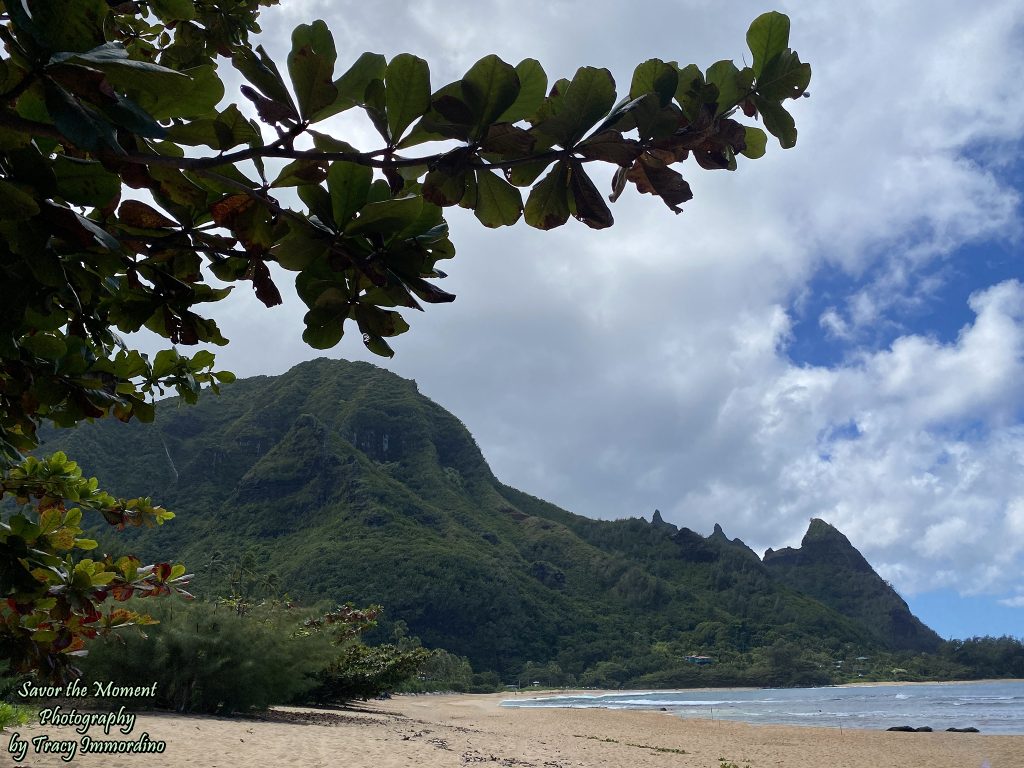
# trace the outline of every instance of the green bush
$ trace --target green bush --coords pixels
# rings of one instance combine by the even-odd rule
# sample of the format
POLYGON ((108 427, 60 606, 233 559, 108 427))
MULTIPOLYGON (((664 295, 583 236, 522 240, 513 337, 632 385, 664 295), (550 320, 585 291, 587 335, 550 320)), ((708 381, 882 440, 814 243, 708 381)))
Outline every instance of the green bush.
POLYGON ((316 682, 313 676, 335 655, 328 637, 318 635, 296 636, 302 617, 297 610, 276 606, 255 607, 243 613, 223 604, 198 602, 159 605, 149 612, 161 623, 147 629, 148 638, 140 633, 114 636, 93 642, 81 664, 84 681, 91 686, 93 680, 112 681, 119 685, 142 686, 157 684, 153 706, 187 712, 230 714, 301 700, 316 682))
POLYGON ((12 726, 18 726, 25 725, 31 720, 34 710, 29 707, 21 705, 17 705, 6 702, 0 702, 0 731, 12 726))
POLYGON ((422 648, 403 650, 394 645, 367 646, 359 642, 352 642, 341 649, 340 653, 330 665, 318 674, 318 686, 309 693, 309 699, 319 704, 330 703, 342 703, 356 699, 366 699, 394 691, 404 682, 414 675, 429 657, 430 652, 422 648))

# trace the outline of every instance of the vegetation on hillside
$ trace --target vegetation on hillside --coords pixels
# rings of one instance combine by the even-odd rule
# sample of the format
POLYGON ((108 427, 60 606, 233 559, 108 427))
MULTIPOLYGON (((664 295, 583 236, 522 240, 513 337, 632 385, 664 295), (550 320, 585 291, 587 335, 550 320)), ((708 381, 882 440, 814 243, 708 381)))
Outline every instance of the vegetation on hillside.
POLYGON ((148 428, 108 423, 70 432, 46 433, 47 447, 61 445, 87 457, 103 478, 127 493, 147 483, 188 514, 136 541, 126 532, 127 546, 171 552, 196 565, 195 588, 201 594, 215 592, 242 563, 262 564, 240 578, 254 599, 268 596, 254 574, 273 572, 275 588, 307 603, 323 598, 387 605, 387 614, 366 640, 400 646, 411 634, 428 649, 442 648, 467 659, 472 671, 461 675, 460 688, 538 682, 545 685, 646 686, 823 684, 863 679, 976 677, 973 666, 931 645, 934 634, 878 635, 874 625, 902 600, 868 568, 861 581, 850 581, 840 564, 864 560, 837 531, 833 537, 842 554, 833 573, 809 551, 806 561, 821 576, 813 595, 784 582, 754 552, 719 529, 708 538, 657 520, 600 521, 576 515, 504 485, 494 478, 468 431, 456 418, 417 392, 416 385, 368 364, 321 360, 298 365, 284 376, 239 380, 229 391, 188 408, 162 403, 159 423, 148 428), (821 591, 832 584, 837 598, 849 599, 860 583, 859 609, 848 614, 821 591), (715 663, 699 666, 686 658, 710 656, 715 663))

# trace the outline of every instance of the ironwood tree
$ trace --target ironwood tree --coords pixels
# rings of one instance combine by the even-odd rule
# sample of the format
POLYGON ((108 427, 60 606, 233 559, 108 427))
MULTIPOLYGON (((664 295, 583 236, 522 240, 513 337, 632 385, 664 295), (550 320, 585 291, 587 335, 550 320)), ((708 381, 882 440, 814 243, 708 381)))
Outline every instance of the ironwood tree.
POLYGON ((773 11, 757 18, 748 29, 749 67, 722 60, 706 68, 652 59, 639 64, 620 96, 610 71, 587 66, 552 82, 534 58, 513 64, 485 55, 457 81, 436 87, 426 61, 414 55, 364 53, 342 70, 331 31, 322 20, 296 27, 286 62, 276 62, 254 41, 260 9, 277 0, 0 0, 0 494, 15 502, 0 527, 0 649, 16 668, 60 677, 90 636, 147 619, 123 608, 102 608, 106 600, 184 591, 185 568, 162 562, 143 567, 135 558, 79 557, 96 543, 82 536, 82 512, 97 512, 114 527, 160 524, 174 516, 148 499, 118 499, 103 492, 63 455, 26 460, 42 423, 65 427, 98 418, 153 420, 153 397, 171 390, 188 402, 232 379, 206 350, 182 355, 177 346, 227 343, 206 305, 222 300, 237 283, 247 283, 268 308, 282 302, 278 281, 289 271, 307 309, 303 341, 318 349, 334 347, 353 324, 367 349, 390 357, 388 339, 410 328, 402 311, 455 299, 436 283, 444 274, 437 265, 456 255, 443 214, 447 206, 467 207, 486 228, 525 223, 546 231, 574 219, 592 229, 612 226, 611 208, 590 177, 592 163, 614 167, 610 201, 629 191, 652 195, 677 214, 693 194, 679 167, 725 170, 764 154, 769 132, 785 149, 796 144, 796 127, 783 102, 805 95, 811 70, 789 47, 789 18, 773 11), (329 120, 347 109, 362 115, 381 138, 375 147, 357 147, 332 133, 329 120), (175 345, 149 359, 123 337, 145 327, 175 345), (226 99, 221 74, 233 68, 245 81, 236 100, 226 99))

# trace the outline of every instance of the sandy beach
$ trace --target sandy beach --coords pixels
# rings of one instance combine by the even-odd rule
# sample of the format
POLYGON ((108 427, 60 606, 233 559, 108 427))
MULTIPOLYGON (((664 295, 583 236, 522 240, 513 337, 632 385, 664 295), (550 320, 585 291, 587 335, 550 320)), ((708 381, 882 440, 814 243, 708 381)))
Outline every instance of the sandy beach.
POLYGON ((85 736, 98 741, 147 739, 166 743, 162 754, 81 754, 82 737, 71 727, 29 725, 6 730, 2 737, 11 764, 36 767, 65 766, 120 768, 155 766, 174 768, 234 768, 238 766, 378 768, 489 765, 555 768, 602 766, 720 768, 723 759, 742 768, 912 768, 1024 768, 1024 736, 943 733, 904 733, 740 724, 726 721, 680 719, 666 713, 580 709, 509 709, 498 706, 507 694, 487 695, 404 696, 385 701, 374 701, 352 710, 277 709, 260 719, 199 717, 140 713, 128 735, 92 726, 85 736), (54 753, 36 753, 31 740, 44 735, 54 740, 80 744, 71 762, 54 753), (11 748, 13 731, 28 745, 24 760, 15 763, 11 748))

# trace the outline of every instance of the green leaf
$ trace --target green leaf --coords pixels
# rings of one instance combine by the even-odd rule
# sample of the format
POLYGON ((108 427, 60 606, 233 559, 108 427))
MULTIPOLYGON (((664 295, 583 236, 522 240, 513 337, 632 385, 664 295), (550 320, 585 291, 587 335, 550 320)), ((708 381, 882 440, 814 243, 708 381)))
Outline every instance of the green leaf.
POLYGON ((355 318, 361 331, 365 334, 378 337, 392 337, 403 333, 409 330, 409 325, 397 311, 383 309, 371 305, 361 304, 355 308, 355 318))
POLYGON ((688 118, 693 121, 700 109, 702 102, 700 94, 705 85, 704 75, 696 65, 691 64, 679 69, 678 83, 676 91, 676 100, 679 104, 688 118))
POLYGON ((271 254, 281 267, 293 271, 301 271, 305 269, 312 263, 326 256, 331 246, 331 241, 320 229, 305 222, 296 221, 289 223, 289 233, 275 244, 271 250, 271 254))
POLYGON ((342 339, 344 332, 343 324, 344 318, 340 318, 333 314, 311 309, 304 317, 306 327, 302 335, 303 342, 316 349, 328 349, 337 345, 342 339))
POLYGON ((358 217, 345 228, 347 234, 352 234, 372 232, 387 235, 404 228, 414 222, 419 216, 423 207, 423 198, 418 195, 384 201, 369 203, 360 210, 358 217))
POLYGON ((166 120, 172 118, 196 118, 214 113, 217 105, 223 99, 225 92, 223 84, 217 74, 215 66, 211 64, 194 67, 181 72, 190 79, 176 81, 171 85, 134 94, 129 92, 130 97, 157 120, 166 120))
POLYGON ((337 57, 333 35, 324 21, 318 20, 309 25, 303 24, 296 27, 292 34, 292 49, 287 59, 287 63, 301 116, 316 121, 329 113, 329 109, 337 99, 338 91, 333 81, 335 63, 337 57))
POLYGON ((95 151, 104 145, 110 148, 123 153, 114 133, 114 127, 105 117, 90 106, 80 102, 65 90, 52 82, 45 82, 46 107, 57 128, 76 145, 84 150, 95 151))
POLYGON ((756 95, 753 99, 765 126, 770 133, 778 139, 782 148, 792 148, 797 142, 797 131, 794 119, 779 102, 769 100, 756 95))
POLYGON ((216 119, 205 118, 175 125, 170 128, 168 138, 173 142, 194 146, 205 145, 213 149, 223 151, 242 144, 258 145, 262 139, 259 133, 238 109, 236 105, 230 104, 216 119))
POLYGON ((523 213, 523 204, 520 192, 497 174, 485 169, 481 169, 476 172, 477 190, 477 198, 474 210, 476 218, 485 226, 491 228, 513 225, 523 213))
POLYGON ((437 206, 451 206, 461 203, 466 195, 469 172, 466 167, 454 168, 435 168, 426 174, 423 185, 423 192, 424 198, 437 206))
POLYGON ((145 87, 170 83, 187 79, 186 75, 169 68, 137 59, 133 59, 124 45, 118 42, 108 42, 84 52, 71 51, 54 54, 47 64, 53 65, 69 61, 85 64, 104 72, 115 86, 131 77, 147 81, 145 87))
POLYGON ((232 61, 235 67, 251 84, 255 86, 267 97, 276 102, 287 106, 294 115, 298 114, 291 96, 275 63, 260 45, 254 50, 240 46, 232 51, 232 61))
POLYGON ((21 342, 21 346, 27 349, 37 356, 49 360, 57 360, 61 358, 66 354, 67 350, 66 344, 58 335, 41 333, 27 337, 21 342))
POLYGON ((525 206, 525 220, 529 225, 542 230, 548 230, 564 225, 570 216, 568 164, 562 161, 557 163, 544 179, 533 188, 525 206))
POLYGON ((516 69, 492 53, 476 62, 464 76, 460 84, 462 97, 473 113, 475 119, 474 138, 480 138, 487 127, 515 103, 519 93, 520 85, 516 69))
POLYGON ((327 181, 334 221, 339 228, 343 228, 356 213, 366 205, 373 176, 371 168, 346 161, 337 161, 332 163, 328 172, 327 181))
POLYGON ((748 46, 753 56, 752 68, 756 77, 760 77, 765 66, 776 56, 788 48, 790 28, 790 19, 784 14, 773 11, 760 15, 751 23, 746 36, 748 46))
POLYGON ((300 185, 297 189, 299 197, 307 207, 311 217, 315 217, 322 222, 333 224, 333 216, 331 198, 329 192, 320 185, 300 185))
POLYGON ((149 0, 149 4, 151 8, 162 21, 166 23, 175 21, 192 20, 196 18, 196 9, 194 0, 149 0))
POLYGON ((471 126, 475 123, 474 112, 464 100, 460 81, 446 85, 431 96, 431 107, 422 118, 399 144, 399 148, 406 148, 428 141, 436 141, 448 138, 460 141, 470 141, 471 126))
POLYGON ((552 138, 555 144, 565 147, 571 147, 592 127, 607 114, 615 102, 615 83, 609 70, 582 66, 562 94, 549 98, 550 114, 545 116, 543 107, 540 114, 545 118, 534 127, 537 131, 552 138))
POLYGON ((359 154, 358 150, 350 144, 329 135, 311 129, 306 132, 313 138, 315 148, 322 152, 359 154))
POLYGON ((762 157, 766 151, 767 136, 764 131, 758 128, 750 126, 745 126, 745 138, 746 148, 740 153, 751 159, 756 159, 762 157))
POLYGON ((325 162, 311 159, 300 159, 291 162, 284 167, 270 186, 276 188, 314 184, 318 184, 326 178, 327 168, 325 162))
POLYGON ((158 352, 154 358, 153 369, 153 375, 155 379, 160 379, 169 375, 177 365, 181 357, 177 351, 173 349, 166 349, 158 352))
MULTIPOLYGON (((31 8, 33 37, 49 52, 64 51, 86 51, 104 41, 104 23, 110 10, 105 0, 74 0, 74 2, 35 2, 27 5, 31 8)), ((23 5, 22 2, 8 2, 8 10, 11 5, 23 5)))
POLYGON ((40 213, 39 205, 33 197, 7 181, 0 180, 0 219, 26 220, 40 213))
POLYGON ((158 120, 202 115, 212 110, 224 95, 223 85, 218 78, 214 64, 198 66, 181 72, 144 61, 129 58, 127 50, 120 43, 107 43, 85 53, 61 53, 52 57, 50 63, 55 64, 68 61, 85 65, 103 72, 110 83, 148 114, 158 120))
POLYGON ((520 88, 515 101, 508 109, 497 118, 497 122, 514 122, 531 119, 543 103, 547 88, 547 75, 538 61, 529 57, 520 62, 515 68, 519 80, 520 88))
POLYGON ((410 124, 427 112, 430 107, 430 88, 429 69, 426 61, 410 54, 399 54, 390 61, 385 72, 386 91, 385 98, 389 135, 392 144, 397 144, 410 124))
POLYGON ((364 96, 365 101, 362 106, 374 127, 384 140, 389 143, 391 142, 387 115, 386 92, 386 87, 383 80, 373 80, 367 86, 364 96))
POLYGON ((351 108, 365 103, 365 93, 370 83, 375 80, 384 81, 387 61, 384 55, 369 52, 365 52, 356 61, 334 84, 337 90, 337 97, 334 104, 320 113, 321 119, 328 117, 351 108))
POLYGON ((368 350, 379 356, 390 358, 394 356, 394 351, 383 338, 367 333, 363 333, 363 341, 368 350))
POLYGON ((677 68, 658 59, 654 58, 642 63, 635 69, 630 88, 629 99, 636 99, 650 92, 658 94, 661 106, 666 106, 674 96, 678 85, 679 75, 677 68))
POLYGON ((721 115, 733 108, 739 103, 748 90, 740 83, 740 72, 733 62, 728 60, 722 60, 708 67, 706 81, 717 86, 719 94, 716 115, 721 115))
POLYGON ((207 350, 200 350, 191 356, 189 364, 190 369, 197 372, 210 367, 215 363, 215 357, 213 353, 207 350))
POLYGON ((809 64, 801 63, 798 56, 795 52, 787 50, 773 58, 764 68, 761 75, 757 80, 757 92, 766 98, 775 101, 799 98, 805 91, 810 82, 811 74, 811 68, 809 64))
POLYGON ((167 129, 162 126, 150 115, 132 101, 117 94, 116 103, 103 105, 99 109, 115 124, 139 136, 147 138, 164 139, 167 135, 167 129))
POLYGON ((506 178, 514 185, 518 187, 523 187, 532 186, 536 180, 551 164, 553 160, 540 160, 532 162, 517 165, 506 173, 506 178))

